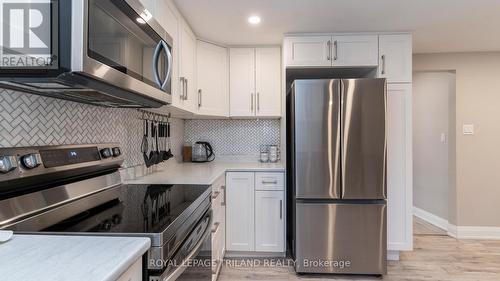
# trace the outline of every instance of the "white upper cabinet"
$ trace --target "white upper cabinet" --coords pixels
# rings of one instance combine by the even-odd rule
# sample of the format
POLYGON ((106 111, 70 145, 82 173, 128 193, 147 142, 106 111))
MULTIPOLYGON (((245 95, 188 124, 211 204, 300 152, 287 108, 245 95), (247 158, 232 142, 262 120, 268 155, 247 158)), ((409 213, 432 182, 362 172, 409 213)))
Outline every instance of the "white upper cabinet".
POLYGON ((319 66, 330 67, 332 63, 331 60, 331 36, 302 36, 300 37, 287 37, 284 42, 284 47, 286 55, 285 62, 287 67, 317 67, 319 66))
POLYGON ((197 99, 198 99, 195 80, 196 62, 196 39, 194 35, 187 24, 183 23, 180 28, 180 50, 180 70, 179 81, 180 103, 173 105, 189 112, 195 112, 197 109, 197 99))
POLYGON ((230 116, 247 117, 255 115, 255 48, 231 48, 230 51, 230 116))
POLYGON ((378 35, 341 35, 332 37, 332 65, 335 67, 349 67, 378 66, 378 35))
POLYGON ((230 48, 230 117, 280 117, 281 113, 281 52, 280 48, 230 48))
POLYGON ((229 116, 229 83, 228 54, 227 49, 219 46, 198 40, 197 43, 197 98, 197 113, 201 115, 222 116, 229 116))
POLYGON ((412 83, 412 39, 411 34, 397 34, 395 35, 380 35, 379 40, 379 54, 380 58, 379 73, 379 77, 383 78, 387 78, 388 83, 412 83))
POLYGON ((281 116, 281 48, 256 48, 255 53, 255 72, 256 102, 256 115, 263 117, 277 117, 281 116))
POLYGON ((290 37, 285 38, 284 44, 285 52, 285 62, 287 67, 363 67, 378 66, 378 35, 326 35, 324 36, 312 36, 290 37))

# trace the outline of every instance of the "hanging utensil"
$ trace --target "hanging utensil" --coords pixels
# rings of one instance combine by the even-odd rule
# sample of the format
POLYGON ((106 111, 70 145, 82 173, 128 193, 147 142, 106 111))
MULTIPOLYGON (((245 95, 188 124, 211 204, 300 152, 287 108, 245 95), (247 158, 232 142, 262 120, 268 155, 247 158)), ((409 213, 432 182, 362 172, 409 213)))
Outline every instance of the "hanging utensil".
POLYGON ((150 166, 154 165, 155 161, 155 142, 155 133, 156 135, 154 121, 151 121, 151 144, 149 156, 149 162, 150 166))
POLYGON ((167 155, 167 138, 166 127, 167 129, 166 123, 162 123, 161 126, 161 130, 160 130, 162 134, 162 144, 161 157, 162 161, 168 160, 167 155))
POLYGON ((170 122, 167 122, 167 133, 168 147, 167 156, 167 160, 173 157, 174 156, 171 149, 171 131, 170 122))
POLYGON ((158 164, 162 161, 160 153, 159 144, 159 123, 158 120, 155 124, 155 128, 156 132, 155 137, 155 143, 156 147, 155 154, 155 159, 154 164, 158 164))
POLYGON ((141 144, 141 151, 143 155, 144 161, 146 166, 149 167, 149 163, 148 148, 149 144, 148 143, 148 137, 149 133, 148 126, 149 125, 147 120, 145 118, 143 121, 143 136, 141 144))

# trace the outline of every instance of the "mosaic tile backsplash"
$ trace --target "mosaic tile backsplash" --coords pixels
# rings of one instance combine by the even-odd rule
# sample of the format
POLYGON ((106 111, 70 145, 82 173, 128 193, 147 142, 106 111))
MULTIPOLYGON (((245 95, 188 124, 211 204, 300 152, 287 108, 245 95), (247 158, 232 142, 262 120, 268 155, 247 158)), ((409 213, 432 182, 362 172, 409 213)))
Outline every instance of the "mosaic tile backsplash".
MULTIPOLYGON (((0 147, 39 146, 44 145, 77 144, 108 142, 119 142, 125 157, 124 167, 129 167, 144 164, 140 150, 140 146, 142 138, 142 122, 139 118, 142 114, 133 109, 106 108, 39 96, 2 89, 0 89, 0 147)), ((180 156, 184 133, 184 121, 179 119, 171 119, 172 125, 172 150, 176 156, 180 156)))
POLYGON ((228 120, 185 120, 184 137, 185 141, 192 143, 199 141, 207 141, 211 143, 213 147, 218 160, 235 161, 257 161, 260 149, 260 145, 280 144, 280 120, 262 119, 255 120, 243 119, 239 120, 232 119, 228 120))

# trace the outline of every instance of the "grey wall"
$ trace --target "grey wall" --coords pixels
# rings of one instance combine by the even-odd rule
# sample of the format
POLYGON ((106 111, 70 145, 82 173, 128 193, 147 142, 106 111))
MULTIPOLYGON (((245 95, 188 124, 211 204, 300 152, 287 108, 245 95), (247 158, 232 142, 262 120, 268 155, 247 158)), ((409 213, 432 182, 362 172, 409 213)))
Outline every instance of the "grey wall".
MULTIPOLYGON (((140 119, 140 113, 133 109, 122 109, 98 107, 56 99, 0 89, 0 147, 38 146, 43 145, 76 144, 107 142, 120 142, 125 158, 124 167, 129 167, 143 164, 142 155, 139 150, 142 137, 142 123, 140 119)), ((184 132, 184 121, 179 119, 172 119, 172 140, 174 154, 180 155, 184 132)))
POLYGON ((185 141, 192 143, 196 141, 207 141, 211 143, 217 156, 217 160, 238 161, 257 161, 260 149, 260 145, 280 145, 280 120, 262 119, 255 120, 245 119, 237 120, 231 119, 229 120, 186 120, 184 134, 185 141))
POLYGON ((454 130, 454 114, 449 112, 454 112, 455 80, 455 74, 450 72, 418 72, 413 75, 413 162, 413 190, 414 206, 424 210, 448 221, 450 190, 455 188, 450 181, 450 167, 453 172, 453 163, 449 163, 455 153, 454 141, 455 137, 454 130), (445 134, 445 142, 441 140, 441 134, 445 134))
MULTIPOLYGON (((498 215, 500 211, 500 118, 500 52, 486 52, 484 53, 460 53, 415 55, 413 61, 413 67, 415 71, 456 71, 456 126, 455 130, 456 138, 456 194, 451 194, 451 197, 455 196, 456 208, 450 216, 450 222, 459 226, 473 226, 500 227, 500 220, 498 215), (463 123, 473 123, 475 127, 475 135, 462 135, 462 127, 463 123), (451 220, 451 216, 456 216, 456 221, 451 220)), ((451 211, 454 206, 450 206, 451 211)))

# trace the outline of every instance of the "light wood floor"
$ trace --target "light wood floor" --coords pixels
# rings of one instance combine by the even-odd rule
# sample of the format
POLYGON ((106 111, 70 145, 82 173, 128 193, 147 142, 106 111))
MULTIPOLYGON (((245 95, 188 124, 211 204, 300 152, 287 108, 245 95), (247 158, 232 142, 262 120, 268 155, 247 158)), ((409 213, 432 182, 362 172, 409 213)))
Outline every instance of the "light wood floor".
POLYGON ((416 221, 416 229, 419 234, 414 235, 414 250, 410 252, 402 252, 399 262, 388 262, 388 274, 382 278, 359 276, 297 276, 291 266, 271 267, 267 266, 249 267, 237 267, 227 263, 222 269, 219 281, 258 280, 270 280, 274 281, 297 280, 379 280, 402 281, 427 281, 431 280, 448 281, 500 281, 500 241, 472 240, 459 240, 443 235, 443 231, 432 227, 421 221, 416 221))

